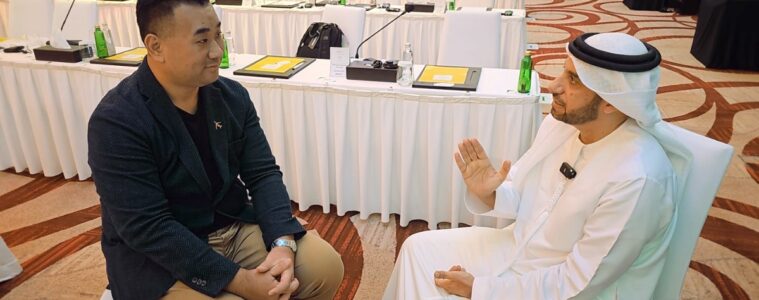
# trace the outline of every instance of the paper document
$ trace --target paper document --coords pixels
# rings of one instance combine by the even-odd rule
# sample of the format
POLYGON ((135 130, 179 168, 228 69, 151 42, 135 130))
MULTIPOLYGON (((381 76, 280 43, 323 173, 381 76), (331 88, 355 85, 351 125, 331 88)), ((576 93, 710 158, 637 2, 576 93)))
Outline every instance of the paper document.
POLYGON ((345 47, 330 47, 330 78, 346 78, 346 66, 350 64, 349 52, 349 48, 345 47))
POLYGON ((442 82, 450 82, 453 80, 453 76, 448 74, 443 75, 439 74, 435 75, 433 75, 433 81, 442 82))
POLYGON ((302 65, 303 58, 287 57, 267 56, 244 69, 250 71, 261 71, 279 73, 284 73, 297 68, 302 65))
POLYGON ((463 84, 466 82, 469 69, 465 67, 452 67, 430 66, 426 66, 418 80, 420 82, 437 83, 463 84))
POLYGON ((110 60, 133 61, 141 62, 147 54, 147 49, 143 47, 138 47, 140 48, 136 48, 122 52, 106 58, 104 59, 110 60))

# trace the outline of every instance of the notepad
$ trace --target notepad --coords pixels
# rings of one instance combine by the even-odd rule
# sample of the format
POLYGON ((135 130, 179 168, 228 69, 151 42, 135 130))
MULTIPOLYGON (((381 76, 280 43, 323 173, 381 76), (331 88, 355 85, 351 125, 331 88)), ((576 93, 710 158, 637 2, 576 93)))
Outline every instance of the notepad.
POLYGON ((137 66, 141 64, 147 54, 147 49, 143 47, 139 47, 124 51, 108 57, 95 59, 90 60, 90 63, 97 64, 119 65, 124 66, 137 66))
POLYGON ((289 78, 307 66, 315 60, 312 58, 292 57, 280 56, 266 56, 258 60, 241 69, 234 71, 233 74, 238 75, 259 76, 264 77, 289 78))
POLYGON ((112 56, 107 57, 104 59, 113 60, 139 61, 141 62, 147 54, 146 48, 139 47, 141 48, 136 48, 116 54, 112 56))
POLYGON ((469 68, 463 67, 453 67, 431 66, 426 66, 418 80, 419 82, 436 83, 464 84, 466 81, 469 68))
POLYGON ((426 65, 417 80, 411 85, 416 88, 424 88, 447 89, 455 90, 476 91, 481 72, 481 68, 458 67, 448 66, 444 66, 426 65))
POLYGON ((262 5, 261 6, 261 7, 268 8, 293 8, 297 6, 302 3, 303 3, 303 1, 293 0, 282 0, 278 1, 262 5))
POLYGON ((267 56, 250 65, 243 69, 250 71, 261 71, 283 73, 288 71, 295 67, 300 63, 305 60, 301 58, 291 57, 267 56))

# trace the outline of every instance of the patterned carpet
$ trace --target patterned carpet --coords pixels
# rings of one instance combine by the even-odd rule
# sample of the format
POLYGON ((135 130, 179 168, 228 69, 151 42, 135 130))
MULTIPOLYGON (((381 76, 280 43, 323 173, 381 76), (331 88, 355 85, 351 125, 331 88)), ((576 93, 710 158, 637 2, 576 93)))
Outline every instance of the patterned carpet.
MULTIPOLYGON (((759 73, 708 70, 689 54, 695 26, 695 17, 656 12, 630 11, 619 1, 599 1, 527 0, 528 15, 533 19, 528 24, 528 42, 540 45, 534 57, 543 86, 560 72, 565 58, 564 44, 580 33, 591 31, 617 31, 630 33, 656 46, 663 54, 662 84, 659 90, 658 102, 667 120, 695 132, 734 145, 736 152, 710 212, 693 257, 682 293, 681 299, 759 299, 759 131, 759 73)), ((18 278, 0 284, 0 299, 98 299, 106 284, 104 260, 99 246, 100 228, 99 205, 92 181, 82 182, 55 177, 50 178, 7 170, 0 173, 0 235, 23 264, 24 271, 18 278)), ((341 253, 346 267, 346 276, 336 299, 379 299, 390 272, 399 246, 408 235, 427 229, 426 222, 414 221, 402 229, 392 217, 390 223, 381 223, 376 215, 362 221, 355 213, 342 216, 321 213, 319 206, 300 212, 294 204, 296 215, 307 223, 307 228, 315 230, 341 253)))

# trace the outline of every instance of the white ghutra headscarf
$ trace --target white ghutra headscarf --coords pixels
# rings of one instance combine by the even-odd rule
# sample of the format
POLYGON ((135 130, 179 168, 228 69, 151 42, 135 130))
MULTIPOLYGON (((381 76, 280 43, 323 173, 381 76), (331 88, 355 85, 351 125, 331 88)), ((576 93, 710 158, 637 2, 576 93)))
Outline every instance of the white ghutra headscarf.
POLYGON ((607 102, 629 117, 635 119, 641 128, 656 138, 669 157, 677 177, 675 201, 679 203, 681 193, 677 190, 684 186, 693 155, 690 150, 677 139, 672 129, 672 125, 662 120, 661 114, 656 103, 656 92, 659 82, 661 56, 656 48, 625 33, 587 33, 578 37, 567 45, 568 53, 573 62, 581 82, 607 102))

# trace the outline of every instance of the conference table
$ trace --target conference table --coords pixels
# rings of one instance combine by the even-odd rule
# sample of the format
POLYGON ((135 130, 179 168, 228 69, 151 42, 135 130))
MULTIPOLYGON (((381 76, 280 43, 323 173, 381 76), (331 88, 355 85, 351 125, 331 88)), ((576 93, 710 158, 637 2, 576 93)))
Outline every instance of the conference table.
MULTIPOLYGON (((221 5, 223 31, 230 32, 234 39, 236 53, 281 55, 290 56, 295 55, 301 37, 311 23, 320 21, 324 7, 284 9, 234 6, 221 5)), ((360 57, 369 57, 381 59, 399 59, 405 42, 410 42, 414 51, 414 59, 417 64, 433 64, 437 62, 439 44, 443 26, 444 13, 425 13, 411 12, 399 19, 361 47, 360 57)), ((136 21, 134 1, 98 1, 100 23, 108 24, 111 29, 115 46, 134 47, 142 46, 136 21)), ((519 68, 519 62, 526 48, 526 25, 524 9, 513 9, 513 16, 503 16, 501 28, 501 68, 514 69, 519 68)), ((364 37, 368 37, 399 14, 379 9, 372 9, 366 15, 364 37)))
MULTIPOLYGON (((525 0, 496 0, 491 4, 483 5, 481 4, 489 1, 477 0, 456 0, 457 6, 486 6, 497 9, 525 9, 525 0)), ((399 5, 407 3, 405 2, 424 3, 433 3, 436 5, 447 5, 446 0, 427 0, 423 1, 413 0, 406 1, 398 0, 348 0, 347 4, 368 4, 375 3, 379 4, 384 3, 388 3, 392 5, 399 5)), ((308 2, 313 2, 313 0, 309 0, 308 2)))
MULTIPOLYGON (((237 80, 249 91, 278 164, 282 169, 289 194, 304 210, 313 205, 321 205, 326 213, 333 204, 341 216, 348 211, 359 211, 361 219, 380 212, 383 221, 388 221, 391 213, 399 213, 402 226, 415 219, 427 220, 433 229, 438 222, 464 223, 488 226, 504 225, 506 221, 472 216, 464 207, 465 187, 452 157, 458 142, 467 137, 477 137, 496 163, 506 159, 516 160, 531 144, 542 119, 538 99, 539 90, 537 73, 533 72, 531 92, 523 95, 515 92, 519 70, 484 69, 476 92, 402 87, 395 83, 362 81, 329 78, 329 60, 317 60, 288 80, 232 75, 233 70, 245 66, 261 56, 241 54, 232 68, 220 70, 221 75, 237 80)), ((12 168, 19 172, 26 170, 33 174, 42 172, 46 176, 89 178, 92 173, 87 163, 87 124, 90 116, 105 93, 134 71, 134 67, 99 65, 82 62, 73 64, 35 61, 30 54, 0 53, 0 170, 12 168)), ((418 75, 423 66, 413 68, 418 75)))
MULTIPOLYGON (((255 7, 229 6, 221 5, 223 30, 232 34, 235 42, 235 52, 249 54, 295 55, 301 37, 310 24, 321 20, 323 6, 305 9, 282 9, 255 7)), ((433 64, 437 62, 439 44, 443 26, 444 13, 421 13, 413 12, 404 16, 364 45, 360 51, 360 56, 384 59, 398 59, 406 41, 411 43, 416 64, 433 64)), ((142 46, 136 21, 135 8, 135 0, 128 1, 97 1, 100 24, 108 24, 111 29, 115 47, 137 47, 142 46)), ((519 63, 526 46, 526 13, 524 9, 512 9, 513 16, 502 16, 501 56, 500 67, 514 69, 519 67, 519 63)), ((367 12, 365 23, 364 38, 369 36, 395 17, 399 13, 391 13, 381 9, 374 9, 367 12)), ((8 8, 8 0, 0 0, 0 37, 7 36, 8 8)), ((510 3, 502 5, 519 5, 510 3)), ((500 12, 505 9, 495 9, 500 12)))

